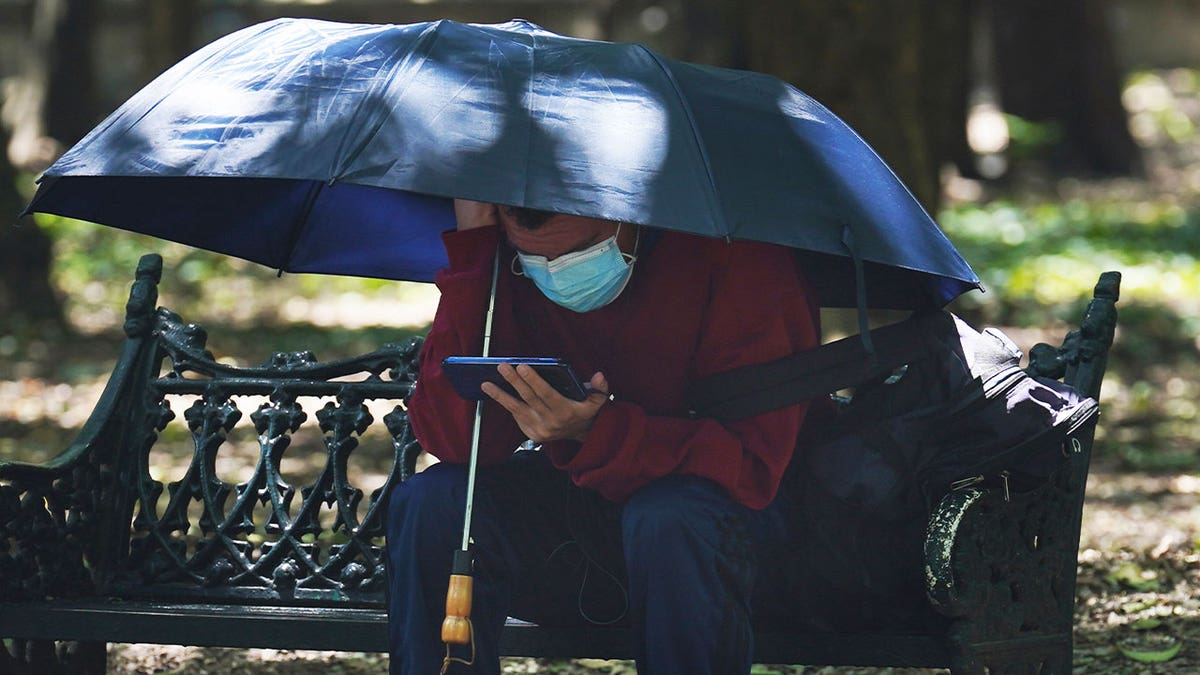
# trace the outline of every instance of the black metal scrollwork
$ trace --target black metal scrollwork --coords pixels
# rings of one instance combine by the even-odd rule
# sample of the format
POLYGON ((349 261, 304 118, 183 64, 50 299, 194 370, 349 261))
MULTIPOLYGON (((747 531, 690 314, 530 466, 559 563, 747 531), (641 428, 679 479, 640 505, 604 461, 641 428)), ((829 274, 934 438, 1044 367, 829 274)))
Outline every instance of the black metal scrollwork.
POLYGON ((359 357, 321 363, 311 352, 274 354, 262 366, 238 367, 217 361, 207 349, 207 331, 155 305, 163 261, 157 256, 143 257, 127 304, 125 349, 101 400, 77 442, 55 461, 38 466, 0 461, 0 599, 84 596, 102 589, 123 597, 275 598, 280 600, 383 603, 383 517, 390 488, 412 473, 420 449, 412 435, 403 403, 416 380, 420 337, 389 345, 359 357), (391 462, 384 484, 365 495, 351 471, 363 434, 378 423, 367 404, 379 399, 397 402, 383 420, 391 462), (173 405, 180 409, 193 450, 184 474, 167 483, 160 479, 151 454, 176 416, 173 405), (258 438, 258 457, 250 479, 234 484, 220 476, 221 457, 249 432, 258 438), (316 477, 294 487, 284 475, 284 460, 292 453, 320 460, 316 477), (292 448, 294 435, 304 426, 319 427, 324 446, 292 448), (304 407, 315 403, 315 425, 304 407), (258 405, 248 416, 242 412, 249 405, 258 405))
POLYGON ((194 455, 185 476, 167 486, 169 499, 160 516, 156 508, 163 486, 151 478, 147 446, 140 455, 137 531, 123 575, 116 583, 126 595, 188 594, 202 588, 204 594, 246 597, 381 601, 384 584, 382 546, 384 497, 392 486, 411 473, 417 448, 401 404, 383 418, 393 445, 392 469, 383 486, 372 493, 360 520, 364 491, 353 484, 349 468, 360 438, 376 421, 365 403, 372 398, 405 399, 415 381, 419 339, 388 346, 358 359, 321 363, 307 353, 276 355, 261 367, 239 368, 215 362, 204 349, 201 330, 184 326, 175 315, 160 310, 158 335, 171 364, 168 373, 152 383, 159 402, 169 395, 197 397, 184 415, 193 439, 194 455), (242 418, 236 399, 265 393, 270 397, 249 416, 259 441, 259 459, 249 480, 233 486, 216 475, 217 457, 242 418), (302 396, 326 400, 315 416, 323 436, 324 466, 312 482, 297 489, 285 479, 281 466, 296 433, 310 418, 298 401, 302 396), (200 517, 193 523, 189 505, 200 503, 200 517), (322 523, 321 513, 332 511, 332 522, 322 523), (367 374, 359 380, 343 381, 356 372, 367 374))

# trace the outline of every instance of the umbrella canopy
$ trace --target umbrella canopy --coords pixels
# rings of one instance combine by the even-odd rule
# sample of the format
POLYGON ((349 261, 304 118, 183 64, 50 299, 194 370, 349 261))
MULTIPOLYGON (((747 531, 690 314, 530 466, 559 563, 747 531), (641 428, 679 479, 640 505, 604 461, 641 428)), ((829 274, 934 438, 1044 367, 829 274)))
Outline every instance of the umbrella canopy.
POLYGON ((772 76, 672 61, 643 46, 563 37, 522 21, 487 26, 443 21, 406 25, 370 25, 284 18, 244 29, 210 44, 170 69, 125 103, 47 171, 27 212, 46 212, 97 222, 239 256, 283 270, 427 281, 446 263, 439 233, 454 227, 450 196, 642 224, 717 237, 774 242, 806 251, 825 305, 850 306, 855 302, 855 258, 862 263, 868 305, 901 308, 937 306, 978 285, 978 279, 904 185, 852 130, 813 99, 772 76))

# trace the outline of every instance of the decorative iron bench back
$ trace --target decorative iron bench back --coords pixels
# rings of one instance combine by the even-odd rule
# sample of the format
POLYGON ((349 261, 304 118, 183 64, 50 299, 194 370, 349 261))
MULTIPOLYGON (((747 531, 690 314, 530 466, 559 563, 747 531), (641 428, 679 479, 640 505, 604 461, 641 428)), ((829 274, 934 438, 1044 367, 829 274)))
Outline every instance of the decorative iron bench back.
POLYGON ((122 597, 266 600, 304 604, 381 604, 383 600, 384 515, 388 490, 412 472, 418 451, 403 404, 415 383, 419 337, 356 358, 321 363, 309 352, 279 353, 259 367, 239 367, 218 362, 205 348, 206 332, 165 309, 153 310, 162 260, 149 256, 142 261, 127 310, 126 331, 132 342, 144 341, 131 369, 129 424, 141 437, 120 440, 127 448, 115 458, 117 491, 131 502, 119 510, 134 518, 127 544, 114 551, 107 590, 122 597), (165 477, 163 458, 155 454, 159 438, 193 449, 185 467, 165 477), (241 480, 231 479, 233 455, 249 448, 241 462, 241 480), (374 479, 354 467, 377 459, 374 479), (363 482, 379 483, 368 493, 363 482))

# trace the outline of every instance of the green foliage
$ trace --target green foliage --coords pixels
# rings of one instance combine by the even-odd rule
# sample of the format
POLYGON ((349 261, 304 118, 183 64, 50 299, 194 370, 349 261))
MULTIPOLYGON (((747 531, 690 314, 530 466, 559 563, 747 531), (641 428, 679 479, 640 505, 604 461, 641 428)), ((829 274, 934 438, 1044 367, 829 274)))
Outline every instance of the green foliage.
POLYGON ((1061 125, 1055 122, 1035 122, 1010 114, 1004 114, 1005 119, 1008 129, 1010 141, 1007 151, 1010 157, 1014 159, 1024 159, 1042 156, 1050 149, 1062 141, 1063 135, 1061 125))
MULTIPOLYGON (((1044 325, 1048 320, 1073 321, 1078 314, 1073 303, 1088 292, 1101 272, 1114 269, 1123 272, 1122 308, 1138 303, 1159 304, 1165 301, 1200 297, 1200 266, 1194 253, 1200 252, 1200 211, 1186 209, 1173 202, 1091 201, 1077 199, 1062 203, 1019 204, 1009 201, 952 207, 941 214, 940 224, 968 261, 972 262, 990 293, 963 298, 964 305, 980 310, 987 321, 1026 326, 1044 325)), ((1185 331, 1200 328, 1195 315, 1181 315, 1185 331)))
POLYGON ((1195 143, 1199 131, 1196 119, 1188 114, 1188 106, 1184 101, 1189 100, 1193 103, 1200 94, 1200 69, 1177 68, 1163 72, 1137 72, 1128 77, 1122 101, 1130 114, 1130 128, 1136 138, 1145 145, 1152 146, 1171 144, 1177 145, 1195 143))
POLYGON ((266 279, 269 272, 248 262, 164 241, 150 236, 115 230, 90 223, 46 214, 38 214, 36 218, 39 225, 51 235, 55 242, 54 268, 52 274, 55 284, 64 291, 69 310, 88 312, 98 307, 122 306, 139 258, 146 253, 158 253, 164 257, 164 266, 172 275, 171 293, 186 301, 193 301, 203 296, 203 286, 207 280, 225 277, 246 275, 266 279))
POLYGON ((1152 634, 1148 636, 1137 635, 1120 640, 1117 644, 1119 651, 1126 657, 1131 660, 1142 663, 1159 663, 1168 661, 1177 656, 1184 643, 1171 635, 1163 634, 1152 634))
MULTIPOLYGON (((164 259, 163 303, 184 316, 210 326, 212 334, 253 328, 260 348, 273 350, 320 349, 332 345, 340 355, 349 355, 342 347, 362 344, 362 337, 343 331, 332 331, 305 323, 280 331, 296 320, 285 311, 288 300, 325 298, 338 305, 340 296, 356 299, 386 298, 394 303, 433 292, 430 285, 375 279, 305 274, 278 275, 274 270, 252 262, 138 234, 41 213, 36 220, 56 241, 52 275, 55 285, 62 291, 68 316, 87 333, 113 330, 121 323, 121 314, 138 260, 145 253, 159 253, 164 259), (265 332, 279 335, 314 341, 310 346, 277 346, 261 339, 265 332)), ((378 317, 385 325, 388 317, 378 317)))
MULTIPOLYGON (((1155 571, 1143 569, 1137 562, 1128 561, 1111 570, 1105 577, 1105 581, 1113 587, 1140 592, 1154 591, 1160 589, 1160 581, 1155 571)), ((1129 613, 1139 610, 1131 609, 1129 613)))

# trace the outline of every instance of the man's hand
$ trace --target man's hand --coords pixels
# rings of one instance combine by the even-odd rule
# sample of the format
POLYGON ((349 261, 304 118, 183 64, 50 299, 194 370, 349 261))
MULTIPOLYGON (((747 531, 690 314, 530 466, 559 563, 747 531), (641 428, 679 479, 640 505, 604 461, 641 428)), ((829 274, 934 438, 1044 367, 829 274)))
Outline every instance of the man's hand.
POLYGON ((466 230, 488 226, 494 226, 499 224, 499 214, 497 204, 459 199, 454 199, 454 207, 457 226, 457 230, 466 230))
POLYGON ((483 383, 482 391, 510 412, 521 430, 532 441, 539 443, 568 439, 583 442, 602 406, 608 399, 608 384, 602 373, 597 372, 590 379, 590 393, 585 401, 576 401, 566 398, 551 386, 529 366, 521 365, 515 368, 508 364, 498 365, 499 374, 518 392, 520 398, 511 396, 495 384, 483 383))

